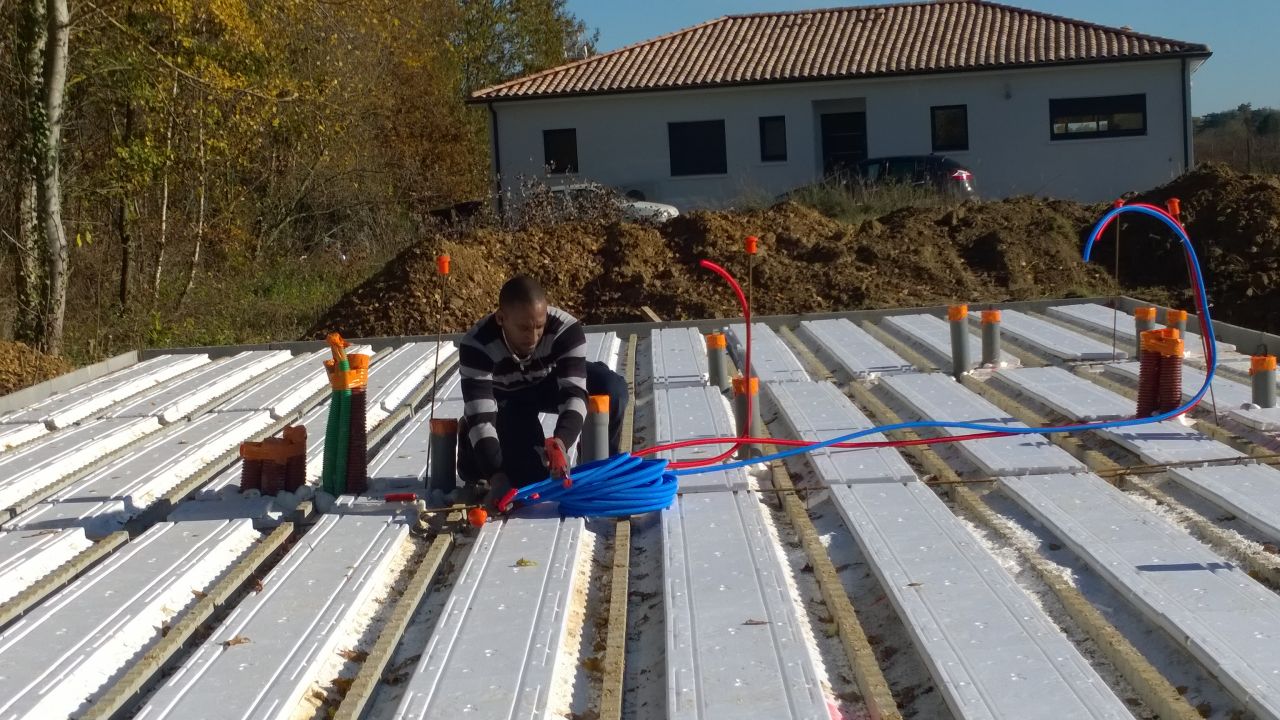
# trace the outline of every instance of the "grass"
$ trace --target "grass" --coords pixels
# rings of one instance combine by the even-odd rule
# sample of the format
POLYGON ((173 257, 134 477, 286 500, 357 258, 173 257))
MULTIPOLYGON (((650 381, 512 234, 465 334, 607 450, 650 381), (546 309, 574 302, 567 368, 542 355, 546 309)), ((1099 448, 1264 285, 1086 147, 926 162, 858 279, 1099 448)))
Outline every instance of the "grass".
POLYGON ((319 316, 350 290, 378 270, 390 257, 370 257, 341 263, 327 258, 279 258, 253 264, 232 265, 214 274, 200 275, 187 298, 179 305, 180 287, 163 287, 157 299, 135 300, 128 309, 84 307, 81 312, 68 311, 64 356, 78 365, 94 362, 130 349, 186 347, 260 343, 298 339, 319 316))
POLYGON ((824 181, 792 192, 788 197, 791 201, 810 207, 831 218, 851 224, 856 224, 879 217, 900 209, 912 207, 948 207, 958 204, 958 200, 943 194, 931 188, 897 184, 876 185, 850 188, 833 181, 824 181))

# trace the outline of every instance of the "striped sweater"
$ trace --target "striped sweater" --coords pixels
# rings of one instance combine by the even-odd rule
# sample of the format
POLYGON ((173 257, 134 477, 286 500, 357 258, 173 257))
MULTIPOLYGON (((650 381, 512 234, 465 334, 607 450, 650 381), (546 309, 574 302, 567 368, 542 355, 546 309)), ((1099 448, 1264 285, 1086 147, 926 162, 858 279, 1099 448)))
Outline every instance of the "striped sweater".
POLYGON ((469 440, 475 449, 478 469, 483 477, 488 477, 502 467, 502 456, 496 425, 498 402, 505 395, 554 379, 559 390, 558 417, 554 433, 568 448, 578 439, 586 413, 586 341, 581 322, 557 307, 549 307, 543 337, 528 358, 518 360, 507 346, 500 328, 493 314, 488 315, 471 328, 461 342, 459 354, 462 393, 469 440))

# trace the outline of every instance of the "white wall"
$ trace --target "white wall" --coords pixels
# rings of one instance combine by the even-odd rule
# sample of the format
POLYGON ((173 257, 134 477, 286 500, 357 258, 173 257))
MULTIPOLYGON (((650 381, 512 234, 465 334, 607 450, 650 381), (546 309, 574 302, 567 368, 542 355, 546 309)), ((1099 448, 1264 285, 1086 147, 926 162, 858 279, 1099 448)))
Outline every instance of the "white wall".
POLYGON ((569 127, 577 128, 579 177, 618 187, 640 187, 650 200, 672 203, 682 208, 725 206, 746 195, 771 197, 817 179, 821 173, 821 151, 814 103, 857 98, 865 102, 869 156, 930 153, 931 147, 930 106, 960 104, 968 105, 969 151, 944 153, 973 169, 980 194, 986 198, 1031 194, 1092 201, 1110 200, 1127 191, 1148 189, 1182 173, 1184 166, 1183 72, 1180 59, 1084 66, 868 80, 801 83, 496 103, 503 188, 508 191, 519 185, 518 176, 543 176, 542 130, 569 127), (1146 93, 1147 135, 1139 137, 1053 141, 1049 140, 1049 98, 1146 93), (724 119, 729 173, 722 176, 672 177, 669 170, 667 122, 724 119), (758 117, 784 114, 787 119, 788 159, 784 163, 759 162, 758 117))

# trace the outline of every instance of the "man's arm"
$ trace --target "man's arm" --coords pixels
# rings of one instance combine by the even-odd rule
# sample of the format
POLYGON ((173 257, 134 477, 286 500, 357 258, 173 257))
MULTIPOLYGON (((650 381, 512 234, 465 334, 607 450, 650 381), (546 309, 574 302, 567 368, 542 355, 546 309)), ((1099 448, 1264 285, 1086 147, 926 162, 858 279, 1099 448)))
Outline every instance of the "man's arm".
POLYGON ((558 417, 554 434, 568 449, 578 438, 585 420, 587 394, 585 353, 586 347, 585 334, 580 323, 574 320, 563 329, 553 342, 552 353, 556 360, 556 378, 559 392, 558 417))
POLYGON ((502 454, 496 427, 497 405, 493 390, 493 375, 494 363, 488 353, 469 335, 462 342, 459 349, 459 361, 462 393, 464 401, 464 412, 469 430, 467 439, 474 446, 478 472, 486 480, 502 468, 502 454))

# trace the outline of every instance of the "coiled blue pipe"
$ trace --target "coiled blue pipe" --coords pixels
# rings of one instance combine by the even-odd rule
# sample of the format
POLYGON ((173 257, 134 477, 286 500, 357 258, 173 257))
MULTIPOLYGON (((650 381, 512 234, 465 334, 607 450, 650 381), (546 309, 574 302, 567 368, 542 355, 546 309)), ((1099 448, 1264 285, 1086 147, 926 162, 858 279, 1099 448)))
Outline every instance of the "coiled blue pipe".
POLYGON ((1170 411, 1145 418, 1134 418, 1094 423, 1035 428, 1023 428, 967 422, 933 421, 929 420, 898 423, 857 431, 802 447, 791 448, 768 455, 729 463, 669 471, 665 460, 639 458, 626 454, 579 466, 571 472, 575 482, 566 489, 559 480, 547 479, 518 490, 516 500, 523 503, 558 501, 563 514, 577 516, 625 516, 663 509, 672 503, 678 487, 678 477, 740 468, 820 450, 831 445, 889 431, 934 428, 951 428, 1014 434, 1066 433, 1135 426, 1159 422, 1183 414, 1199 403, 1210 387, 1216 372, 1217 359, 1216 342, 1201 268, 1190 239, 1179 223, 1156 207, 1132 205, 1112 209, 1097 222, 1083 249, 1083 259, 1088 263, 1095 242, 1110 222, 1123 213, 1133 212, 1155 217, 1171 229, 1183 245, 1191 271, 1197 303, 1207 344, 1206 352, 1207 370, 1204 383, 1189 401, 1170 411))
POLYGON ((667 469, 667 460, 638 458, 626 453, 576 467, 572 471, 573 483, 567 489, 559 479, 551 478, 518 489, 514 501, 526 504, 537 502, 558 501, 564 515, 618 517, 664 509, 672 503, 678 487, 678 479, 667 469))

